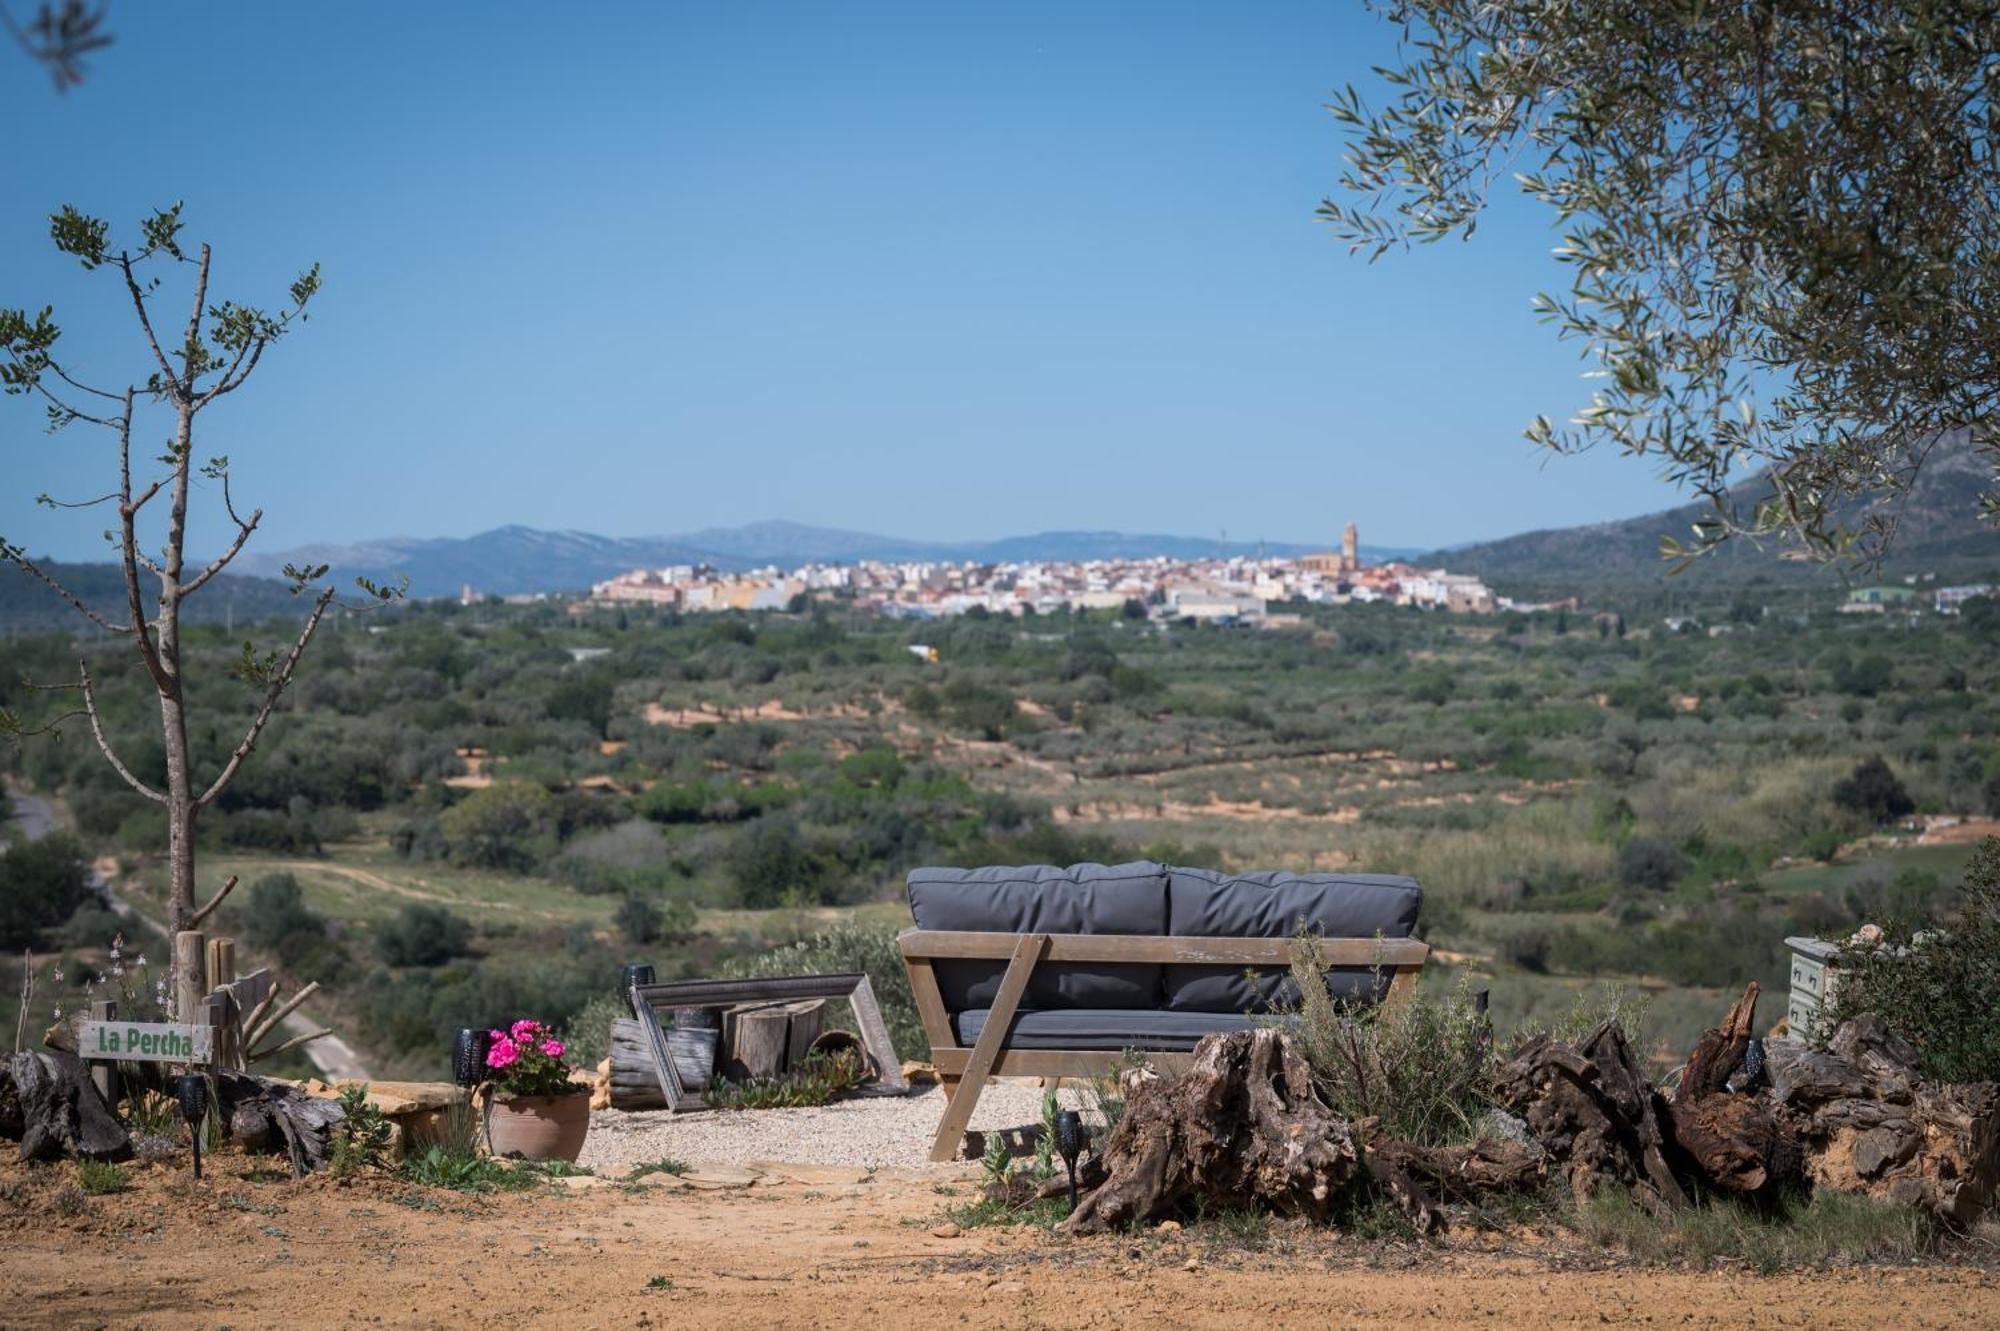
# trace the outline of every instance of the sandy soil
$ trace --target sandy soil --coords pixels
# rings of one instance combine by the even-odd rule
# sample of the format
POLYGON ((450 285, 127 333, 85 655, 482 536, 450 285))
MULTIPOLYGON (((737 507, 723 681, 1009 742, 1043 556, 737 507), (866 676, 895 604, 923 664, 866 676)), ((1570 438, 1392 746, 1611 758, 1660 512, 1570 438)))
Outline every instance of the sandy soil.
POLYGON ((1493 1249, 1473 1239, 1430 1250, 1284 1232, 1262 1252, 1180 1232, 1066 1242, 1026 1230, 954 1232, 941 1226, 940 1208, 973 1189, 968 1175, 804 1168, 755 1180, 725 1171, 691 1185, 632 1187, 590 1178, 488 1200, 424 1191, 384 1178, 341 1187, 319 1178, 296 1185, 224 1156, 202 1186, 160 1166, 132 1166, 133 1187, 118 1196, 89 1198, 81 1215, 63 1216, 55 1204, 72 1171, 0 1165, 0 1324, 9 1327, 384 1326, 739 1327, 1110 1327, 1504 1325, 1523 1328, 1619 1325, 1858 1328, 2000 1326, 2000 1279, 1967 1267, 1875 1268, 1761 1278, 1736 1271, 1676 1272, 1587 1269, 1594 1259, 1523 1247, 1493 1249))

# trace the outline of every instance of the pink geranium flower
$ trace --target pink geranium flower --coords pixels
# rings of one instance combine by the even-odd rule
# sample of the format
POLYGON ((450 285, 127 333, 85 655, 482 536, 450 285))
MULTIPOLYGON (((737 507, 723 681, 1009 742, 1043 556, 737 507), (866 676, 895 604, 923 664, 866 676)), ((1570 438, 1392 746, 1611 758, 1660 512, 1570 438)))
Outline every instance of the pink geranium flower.
POLYGON ((532 1042, 539 1033, 541 1028, 538 1023, 527 1019, 521 1019, 512 1024, 510 1035, 516 1043, 525 1043, 532 1042))
POLYGON ((512 1040, 503 1036, 491 1046, 487 1056, 487 1066, 496 1069, 505 1069, 517 1062, 520 1056, 520 1049, 512 1040))
POLYGON ((566 1046, 562 1041, 550 1039, 543 1042, 540 1046, 540 1052, 551 1058, 560 1058, 566 1053, 566 1046))

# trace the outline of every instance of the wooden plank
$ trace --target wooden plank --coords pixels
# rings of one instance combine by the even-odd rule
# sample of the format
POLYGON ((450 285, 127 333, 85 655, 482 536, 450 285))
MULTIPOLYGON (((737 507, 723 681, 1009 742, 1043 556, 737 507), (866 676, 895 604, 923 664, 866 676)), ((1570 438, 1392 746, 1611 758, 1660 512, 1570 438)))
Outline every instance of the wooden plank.
POLYGON ((872 1089, 863 1093, 894 1095, 906 1094, 910 1088, 901 1071, 901 1063, 889 1034, 870 980, 863 973, 848 997, 858 1025, 864 1046, 877 1063, 878 1075, 872 1089))
POLYGON ((816 997, 847 997, 866 976, 860 973, 836 973, 825 975, 755 979, 713 979, 677 981, 633 986, 632 993, 636 1001, 655 1007, 723 1007, 738 1003, 773 1002, 816 997))
MULTIPOLYGON (((1299 943, 1295 939, 1163 937, 1159 936, 1050 934, 1045 961, 1054 962, 1160 963, 1243 966, 1250 965, 1287 966, 1297 957, 1299 943)), ((1002 960, 1009 957, 1020 935, 1011 933, 906 930, 897 939, 905 958, 1002 960)), ((1355 939, 1323 938, 1315 941, 1322 961, 1328 966, 1420 966, 1429 954, 1428 944, 1416 939, 1355 939)))
POLYGON ((1402 966, 1396 968, 1383 1004, 1384 1009, 1399 1008, 1413 998, 1421 969, 1417 966, 1402 966))
POLYGON ((942 997, 931 958, 905 954, 905 963, 915 1003, 928 1040, 933 1050, 958 1046, 958 1041, 942 997))
POLYGON ((250 1014, 261 1005, 275 989, 274 977, 268 968, 260 968, 230 982, 228 986, 235 995, 239 1010, 250 1014))
POLYGON ((1049 948, 1051 938, 1048 934, 1031 933, 1014 936, 1015 945, 984 1026, 963 1071, 963 1083, 948 1104, 935 1134, 930 1157, 936 1163, 953 1159, 971 1113, 1001 1051, 1032 972, 1049 948))
POLYGON ((652 1060, 654 1073, 669 1113, 681 1112, 684 1103, 689 1101, 665 1041, 654 1004, 643 996, 643 990, 660 987, 634 985, 629 992, 628 996, 652 1060))

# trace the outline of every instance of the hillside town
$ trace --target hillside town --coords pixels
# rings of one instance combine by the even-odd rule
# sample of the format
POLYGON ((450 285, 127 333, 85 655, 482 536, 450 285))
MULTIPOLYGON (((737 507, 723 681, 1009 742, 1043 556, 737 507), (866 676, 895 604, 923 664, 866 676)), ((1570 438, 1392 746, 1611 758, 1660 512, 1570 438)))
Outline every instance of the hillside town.
POLYGON ((1296 557, 1128 558, 1085 561, 809 563, 787 572, 774 567, 733 573, 695 564, 633 570, 592 586, 594 603, 653 605, 686 612, 781 609, 822 598, 835 598, 889 617, 923 619, 977 613, 1018 615, 1072 609, 1122 610, 1134 605, 1149 618, 1279 627, 1287 617, 1268 608, 1272 603, 1343 604, 1387 603, 1460 612, 1487 612, 1514 607, 1475 577, 1401 563, 1364 565, 1359 556, 1357 526, 1349 522, 1339 550, 1296 557))

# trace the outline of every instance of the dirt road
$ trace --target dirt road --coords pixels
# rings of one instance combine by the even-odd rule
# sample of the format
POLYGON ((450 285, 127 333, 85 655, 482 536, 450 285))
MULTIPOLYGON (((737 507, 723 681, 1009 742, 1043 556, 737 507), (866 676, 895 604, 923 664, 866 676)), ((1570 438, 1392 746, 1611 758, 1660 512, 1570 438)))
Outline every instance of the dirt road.
POLYGON ((1369 1245, 1312 1231, 1252 1249, 1183 1232, 1064 1242, 1027 1230, 939 1232, 944 1187, 969 1195, 970 1182, 930 1170, 872 1177, 831 1169, 719 1191, 675 1185, 630 1190, 594 1178, 489 1200, 420 1190, 388 1178, 345 1187, 317 1178, 298 1185, 251 1174, 241 1157, 222 1157, 203 1186, 157 1166, 133 1166, 134 1187, 119 1196, 86 1198, 82 1215, 62 1217, 57 1199, 70 1167, 31 1170, 0 1163, 0 1324, 9 1327, 385 1326, 770 1327, 1163 1327, 1487 1325, 1523 1328, 1621 1325, 1844 1328, 2000 1326, 2000 1283, 1989 1272, 1959 1267, 1878 1268, 1760 1277, 1739 1271, 1665 1272, 1602 1267, 1599 1258, 1520 1247, 1496 1251, 1474 1241, 1434 1248, 1369 1245))

